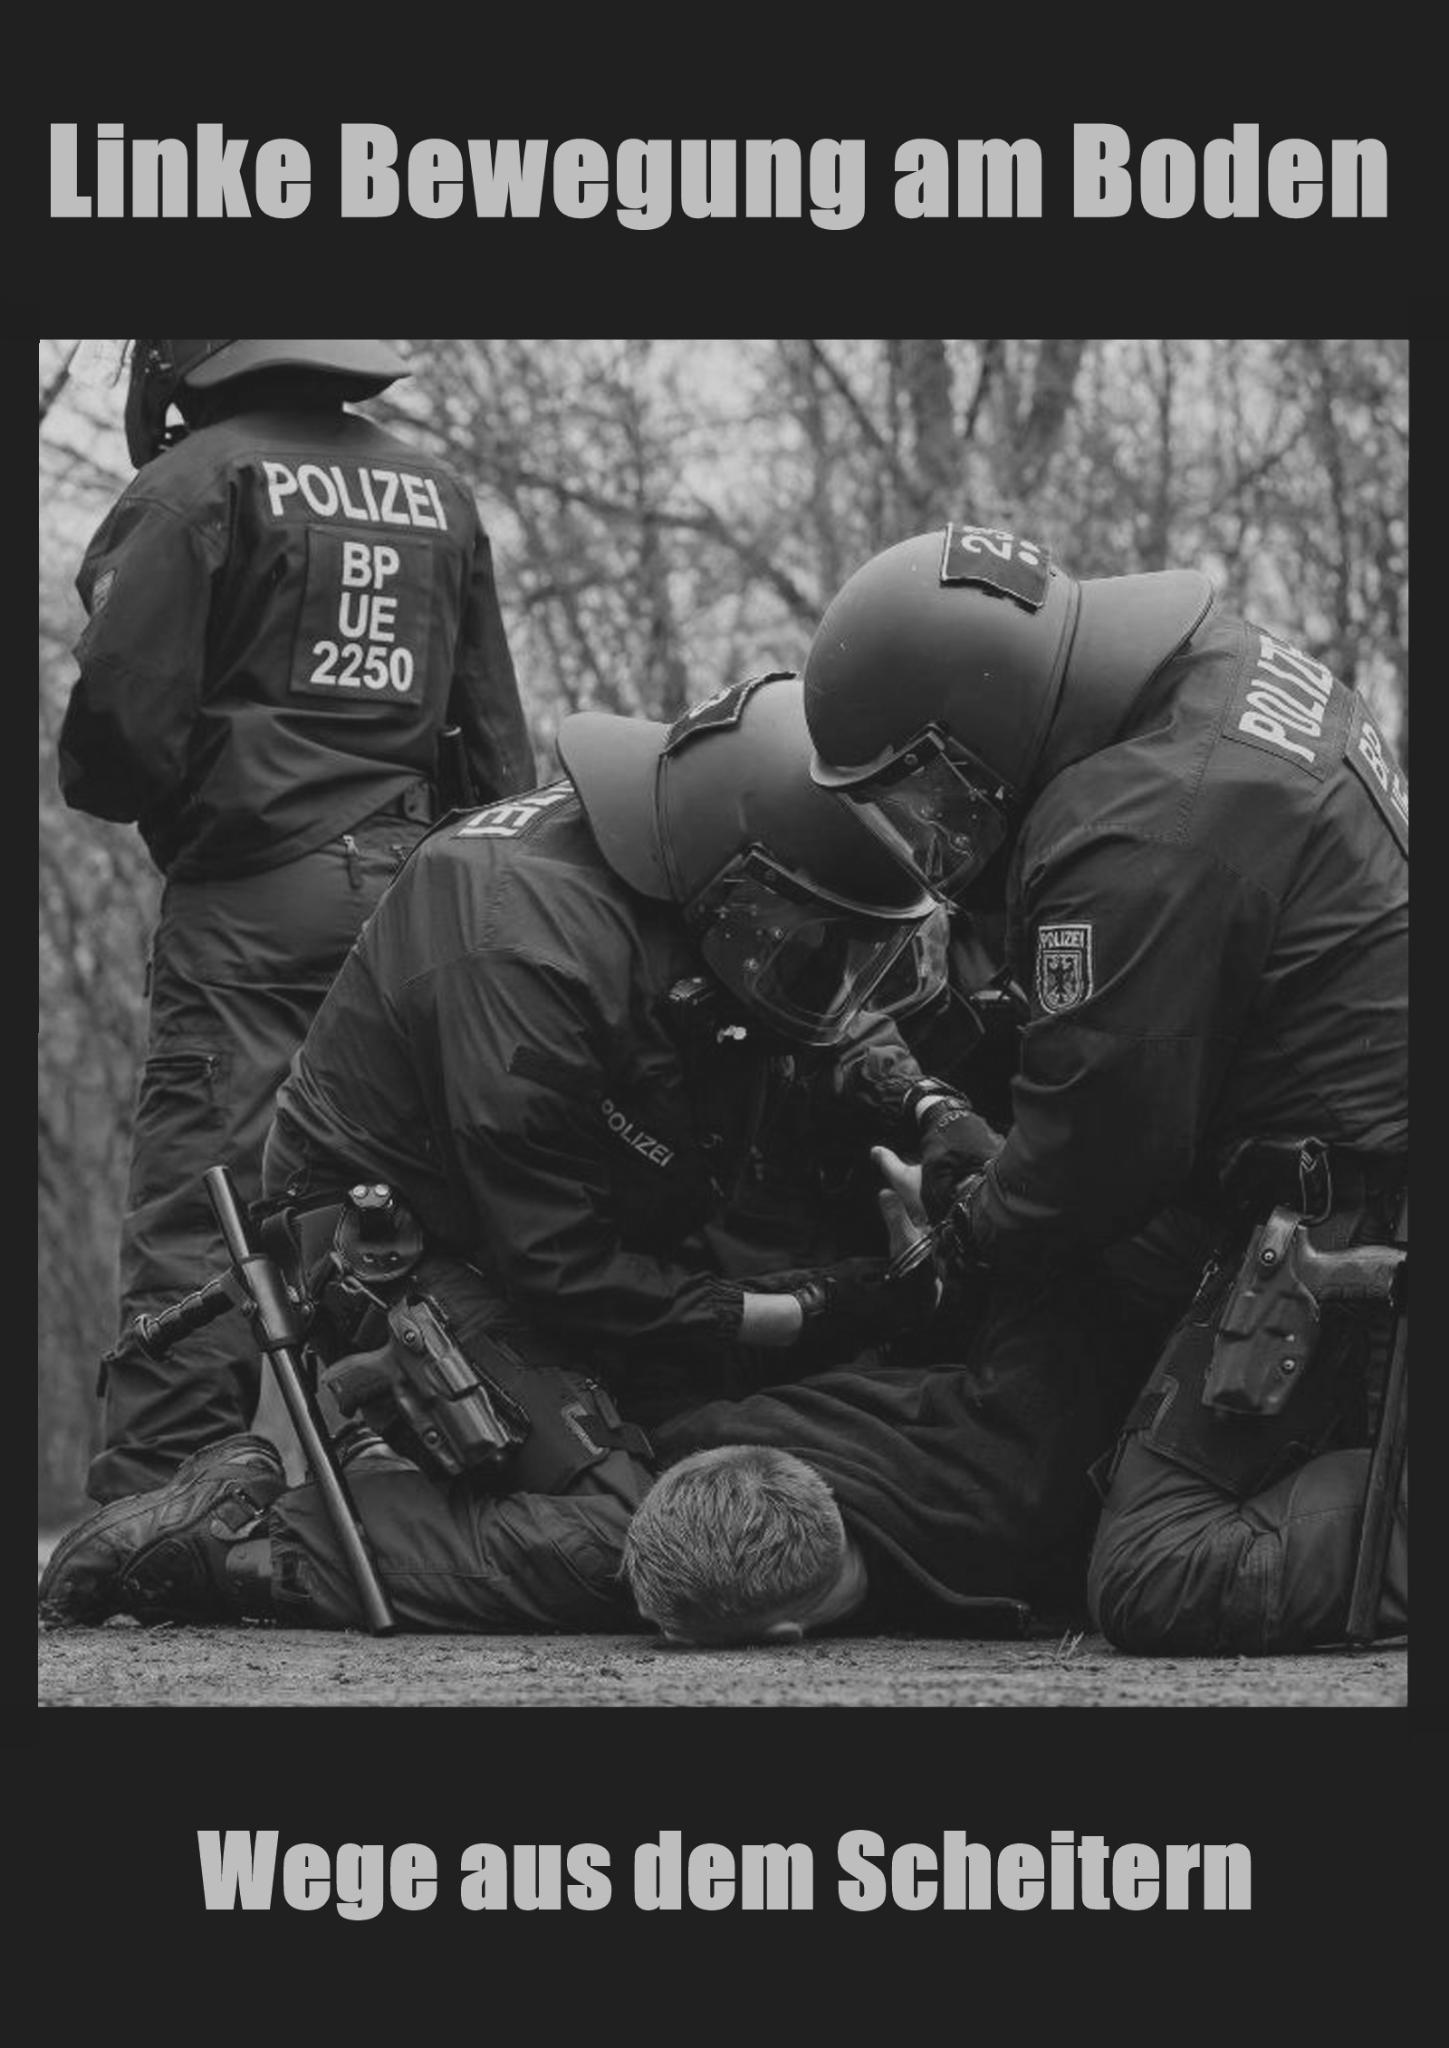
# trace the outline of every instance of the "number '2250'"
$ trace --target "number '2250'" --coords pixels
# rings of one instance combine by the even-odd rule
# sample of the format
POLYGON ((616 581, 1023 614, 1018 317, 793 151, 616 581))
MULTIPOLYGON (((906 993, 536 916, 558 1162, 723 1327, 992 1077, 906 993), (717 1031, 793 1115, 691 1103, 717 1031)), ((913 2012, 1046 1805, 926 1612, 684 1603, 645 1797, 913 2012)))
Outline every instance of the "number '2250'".
POLYGON ((384 648, 374 643, 349 642, 339 651, 338 644, 328 639, 315 642, 311 652, 319 659, 309 678, 311 684, 378 691, 390 688, 403 695, 411 688, 415 666, 411 651, 403 646, 384 648))

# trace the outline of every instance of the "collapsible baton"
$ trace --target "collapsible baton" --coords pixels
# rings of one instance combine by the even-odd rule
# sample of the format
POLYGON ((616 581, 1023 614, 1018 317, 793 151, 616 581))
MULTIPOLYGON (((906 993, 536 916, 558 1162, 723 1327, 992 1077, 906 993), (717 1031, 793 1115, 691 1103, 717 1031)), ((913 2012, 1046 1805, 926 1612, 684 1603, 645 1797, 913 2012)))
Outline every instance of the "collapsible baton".
POLYGON ((398 1625, 366 1544, 358 1514, 296 1352, 303 1333, 301 1320, 276 1261, 252 1249, 232 1180, 224 1165, 207 1169, 204 1181, 232 1268, 163 1312, 136 1319, 135 1334, 152 1356, 160 1356, 175 1339, 216 1319, 230 1307, 240 1306, 252 1324, 255 1339, 271 1367, 357 1589, 369 1631, 376 1636, 396 1633, 398 1625))
MULTIPOLYGON (((1408 1314, 1406 1298, 1398 1302, 1379 1425, 1371 1458, 1346 1633, 1351 1647, 1368 1647, 1374 1639, 1394 1517, 1407 1447, 1407 1364, 1408 1314)), ((1395 1236, 1400 1244, 1407 1244, 1409 1206, 1405 1195, 1395 1236)))

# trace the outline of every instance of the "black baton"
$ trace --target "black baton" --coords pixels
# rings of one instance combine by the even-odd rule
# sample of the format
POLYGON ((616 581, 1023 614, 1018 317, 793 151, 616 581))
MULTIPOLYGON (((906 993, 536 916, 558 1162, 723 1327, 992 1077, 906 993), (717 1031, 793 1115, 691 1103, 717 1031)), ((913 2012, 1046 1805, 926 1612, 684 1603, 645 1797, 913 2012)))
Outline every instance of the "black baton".
MULTIPOLYGON (((1374 1640, 1391 1533, 1407 1445, 1407 1362, 1408 1314, 1406 1301, 1397 1305, 1393 1339, 1378 1430, 1371 1458, 1346 1633, 1350 1647, 1368 1647, 1374 1640)), ((1396 1241, 1407 1243, 1407 1194, 1400 1211, 1396 1241)))
POLYGON ((398 1625, 367 1546, 358 1515, 295 1351, 301 1335, 299 1319, 279 1269, 271 1257, 252 1251, 231 1177, 224 1165, 208 1168, 204 1177, 211 1205, 237 1277, 243 1284, 257 1343, 267 1357, 354 1580, 369 1631, 376 1636, 396 1633, 398 1625))

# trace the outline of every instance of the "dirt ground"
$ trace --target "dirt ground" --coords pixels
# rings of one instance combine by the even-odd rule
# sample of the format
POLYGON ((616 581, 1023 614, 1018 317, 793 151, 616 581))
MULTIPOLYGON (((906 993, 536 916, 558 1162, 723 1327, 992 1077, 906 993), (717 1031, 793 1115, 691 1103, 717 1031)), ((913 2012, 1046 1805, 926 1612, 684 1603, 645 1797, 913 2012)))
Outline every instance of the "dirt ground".
MULTIPOLYGON (((668 1648, 642 1636, 403 1637, 387 1640, 248 1624, 230 1628, 144 1627, 120 1616, 99 1629, 39 1629, 40 1706, 424 1706, 1244 1706, 1406 1706, 1408 1649, 1403 1645, 1284 1658, 1144 1659, 1120 1656, 1098 1635, 1002 1642, 915 1638, 823 1638, 791 1646, 707 1652, 668 1648)), ((58 1535, 38 1540, 38 1568, 44 1566, 58 1535)))
POLYGON ((825 1639, 782 1648, 704 1652, 667 1649, 641 1637, 408 1637, 388 1640, 262 1627, 147 1629, 120 1619, 100 1629, 40 1632, 39 1701, 48 1706, 356 1705, 519 1706, 1187 1706, 1198 1705, 1389 1706, 1407 1704, 1407 1653, 1402 1647, 1270 1659, 1135 1659, 1116 1655, 1099 1636, 1005 1643, 931 1639, 825 1639))

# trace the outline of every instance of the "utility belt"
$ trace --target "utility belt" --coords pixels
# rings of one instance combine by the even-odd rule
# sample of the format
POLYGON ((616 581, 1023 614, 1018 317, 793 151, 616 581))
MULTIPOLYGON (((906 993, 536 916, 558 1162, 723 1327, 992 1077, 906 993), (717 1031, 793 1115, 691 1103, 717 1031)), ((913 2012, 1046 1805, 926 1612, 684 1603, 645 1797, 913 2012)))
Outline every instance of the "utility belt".
POLYGON ((1392 1233, 1407 1177, 1407 1155, 1370 1154, 1308 1138, 1252 1141, 1235 1149, 1224 1163, 1220 1178, 1221 1197, 1233 1219, 1259 1220, 1277 1206, 1293 1207, 1316 1225, 1334 1214, 1361 1217, 1367 1229, 1392 1233))
MULTIPOLYGON (((1245 1497, 1271 1483, 1348 1430, 1361 1443, 1373 1433, 1372 1409, 1407 1290, 1406 1161, 1345 1153, 1312 1140, 1254 1145, 1233 1161, 1223 1186, 1230 1219, 1192 1302, 1127 1419, 1123 1440, 1140 1435, 1153 1449, 1245 1497)), ((1121 1448, 1099 1480, 1105 1491, 1121 1448)))
POLYGON ((525 1362, 510 1344, 478 1327, 478 1315, 468 1314, 466 1340, 459 1342, 455 1315, 441 1298, 459 1283, 448 1279, 449 1262, 429 1257, 421 1225, 386 1182, 358 1182, 348 1190, 318 1195, 273 1213, 260 1225, 260 1244, 295 1281, 307 1327, 306 1344, 318 1382, 343 1416, 369 1426, 415 1464, 447 1478, 472 1475, 512 1490, 562 1492, 578 1474, 618 1449, 648 1461, 653 1454, 645 1433, 619 1416, 606 1390, 588 1375, 525 1362))

